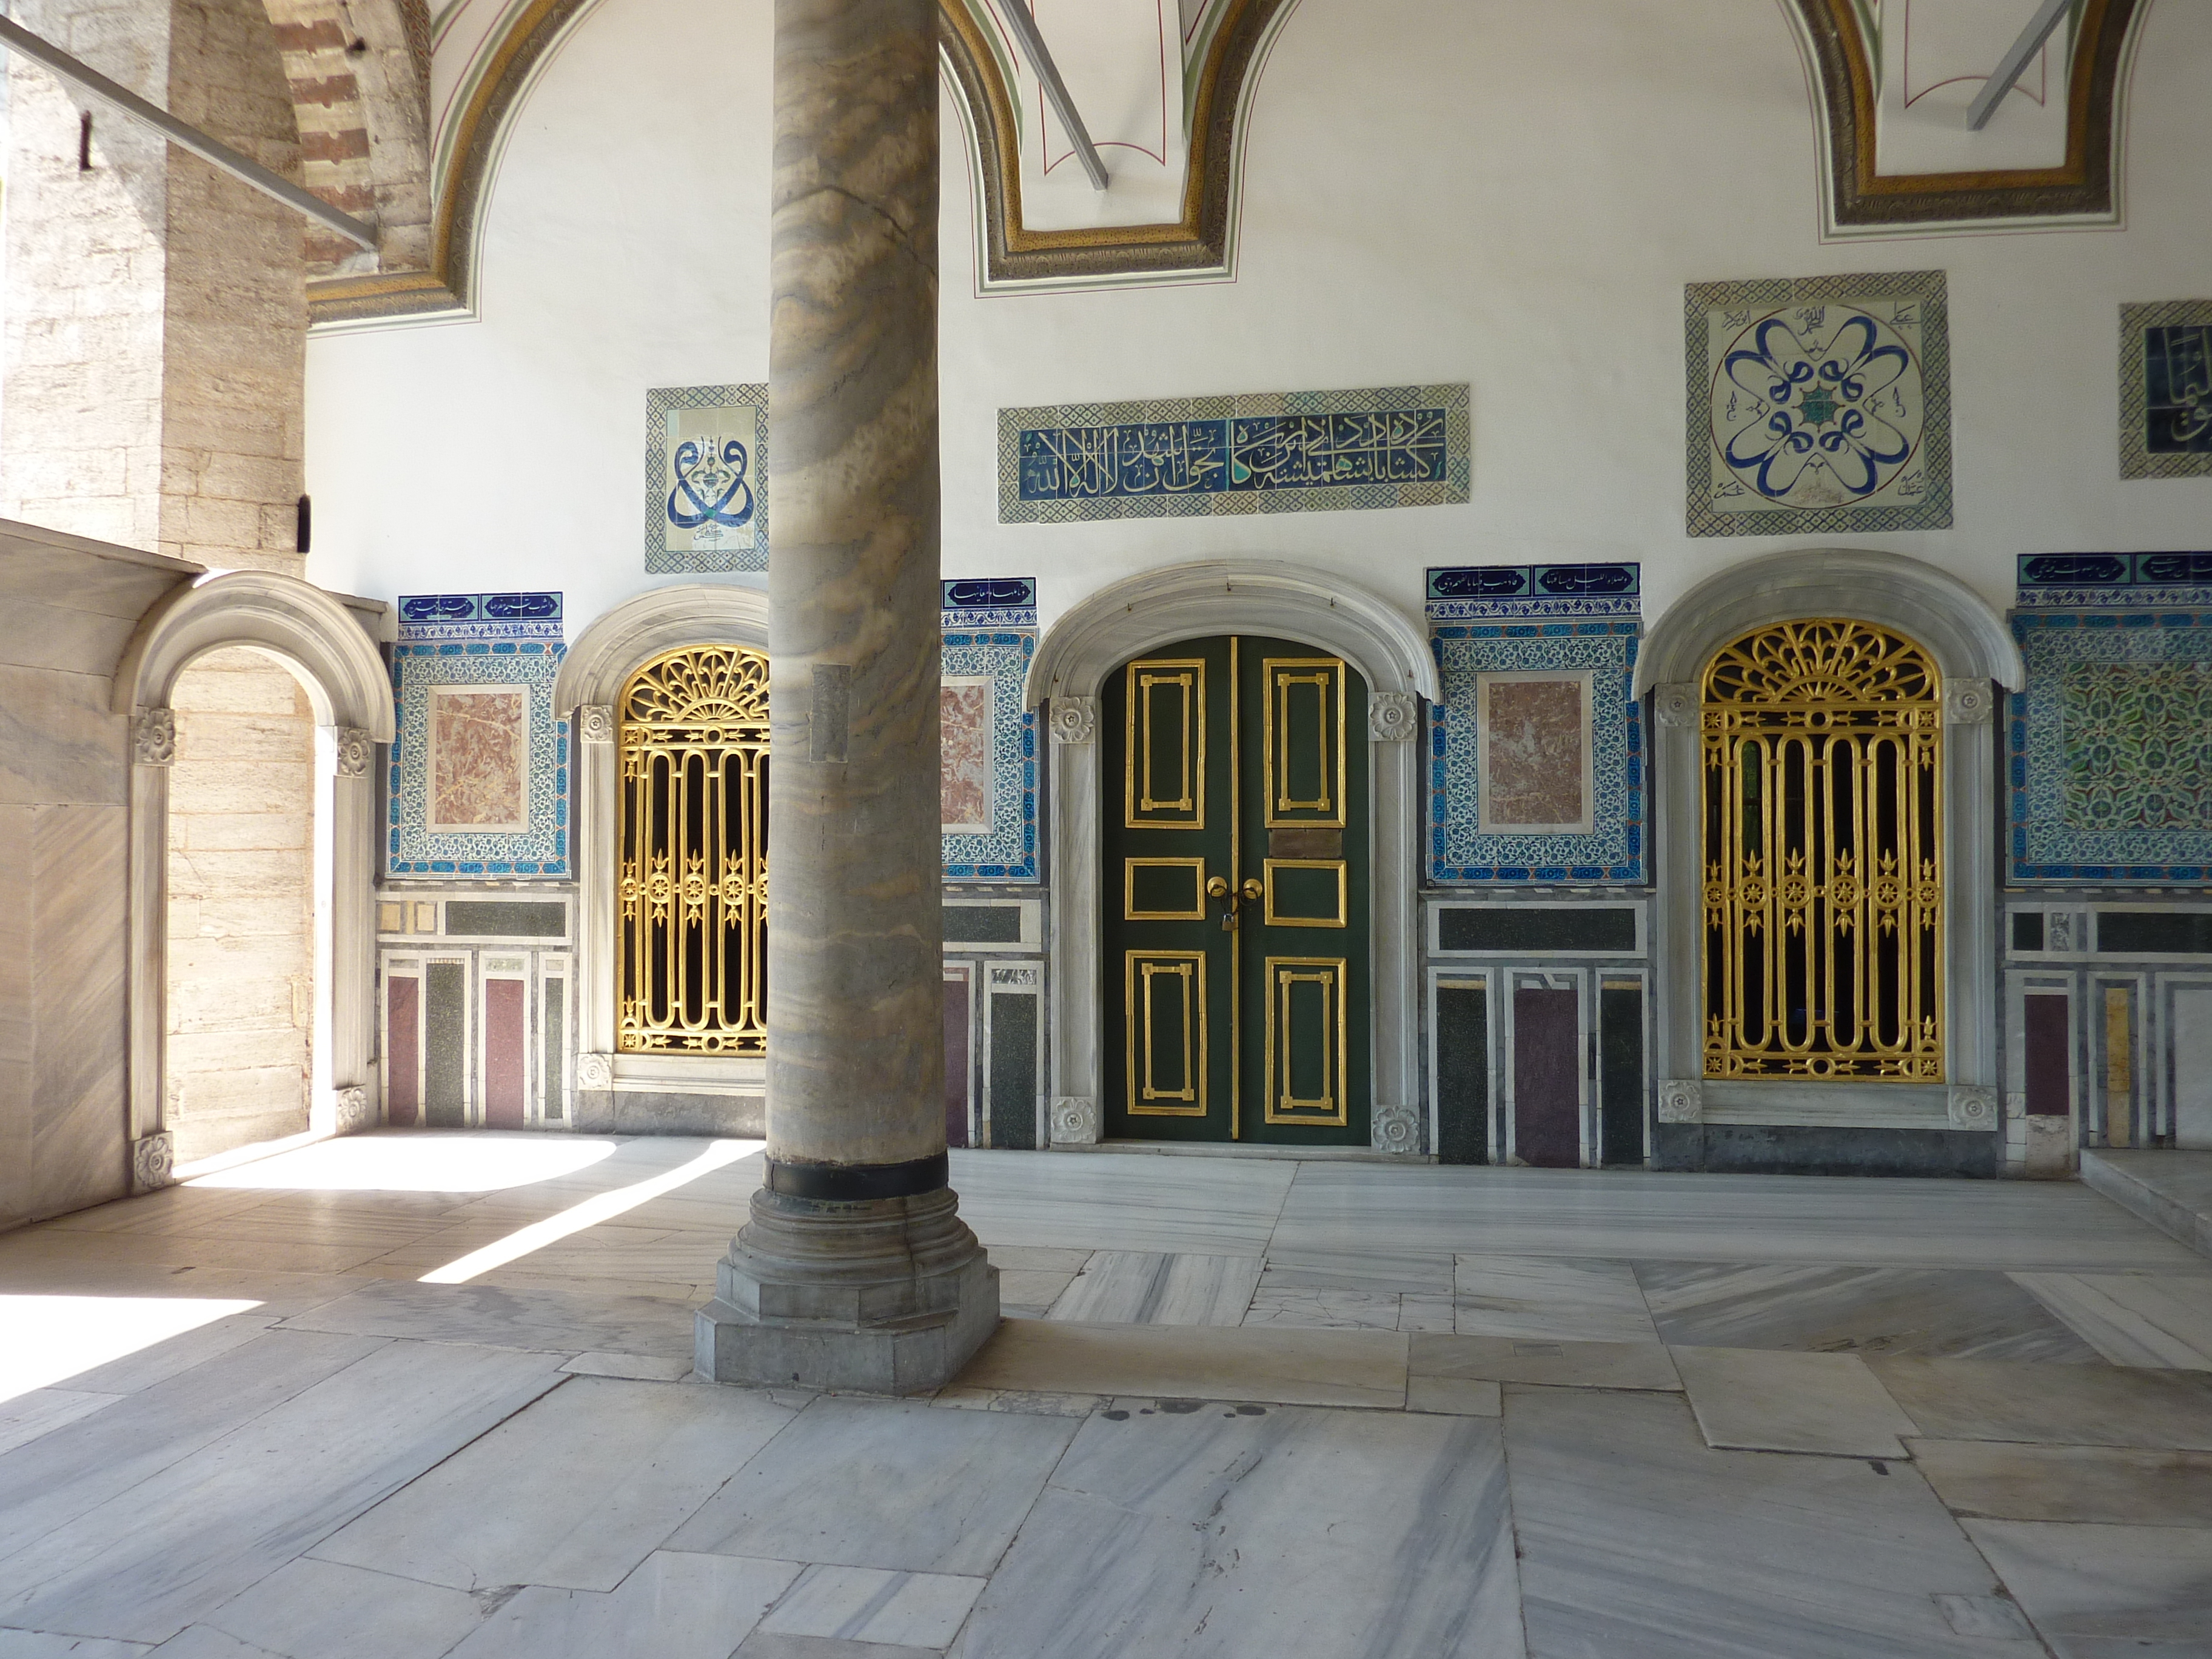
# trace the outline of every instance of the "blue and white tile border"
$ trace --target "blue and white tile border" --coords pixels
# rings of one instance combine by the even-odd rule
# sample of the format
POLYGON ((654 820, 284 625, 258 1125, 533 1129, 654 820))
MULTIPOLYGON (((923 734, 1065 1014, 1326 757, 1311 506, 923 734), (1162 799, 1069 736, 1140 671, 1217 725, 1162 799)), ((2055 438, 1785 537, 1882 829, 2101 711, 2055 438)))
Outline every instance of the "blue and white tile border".
POLYGON ((2170 551, 2148 553, 2073 553, 2019 556, 2016 604, 2021 608, 2212 608, 2212 552, 2170 551))
POLYGON ((1642 711, 1632 691, 1641 623, 1634 613, 1639 572, 1634 564, 1601 566, 1462 568, 1427 573, 1431 645, 1438 665, 1444 702, 1431 710, 1428 761, 1429 821, 1425 874, 1431 884, 1482 886, 1579 884, 1643 884, 1647 878, 1648 820, 1642 711), (1588 835, 1486 835, 1480 830, 1480 735, 1476 722, 1478 676, 1486 672, 1590 672, 1592 829, 1588 835), (1631 607, 1595 617, 1585 606, 1631 607), (1562 573, 1547 585, 1546 572, 1562 573))
POLYGON ((644 568, 654 574, 766 570, 769 547, 769 446, 767 385, 762 383, 655 389, 648 390, 645 453, 646 481, 644 568), (668 544, 672 492, 677 487, 669 455, 668 417, 671 413, 698 410, 728 410, 750 412, 749 437, 746 413, 732 417, 748 451, 742 484, 751 493, 750 512, 743 527, 750 535, 733 538, 727 547, 671 549, 668 544))
POLYGON ((553 687, 562 656, 561 597, 557 592, 479 595, 403 595, 392 669, 398 718, 391 756, 386 842, 386 871, 394 877, 567 878, 571 872, 568 841, 568 726, 553 714, 553 687), (428 720, 433 687, 517 684, 527 687, 531 723, 527 832, 432 833, 428 827, 428 720))
POLYGON ((955 882, 1037 882, 1040 878, 1038 803, 1039 754, 1036 715, 1024 707, 1024 685, 1037 640, 1035 581, 1026 579, 948 580, 942 584, 942 674, 947 678, 987 678, 993 682, 994 823, 988 834, 944 834, 942 840, 945 880, 955 882))
POLYGON ((2067 665, 2085 660, 2117 664, 2181 659, 2212 664, 2212 611, 2142 609, 2109 612, 2056 609, 2013 612, 2010 623, 2028 672, 2026 690, 2009 696, 2006 727, 2008 879, 2019 884, 2201 884, 2212 879, 2212 832, 2140 830, 2103 831, 2078 830, 2065 825, 2062 803, 2065 757, 2062 725, 2061 683, 2067 665))
MULTIPOLYGON (((999 419, 1000 520, 1004 523, 1063 523, 1101 520, 1368 509, 1468 502, 1471 494, 1471 386, 1462 383, 1407 387, 1236 395, 1001 409, 999 419), (1341 484, 1231 489, 1188 480, 1186 487, 1163 483, 1158 493, 1106 493, 1071 499, 1024 499, 1021 485, 1024 434, 1097 433, 1100 428, 1155 426, 1173 441, 1171 428, 1287 416, 1391 415, 1436 410, 1441 424, 1442 460, 1434 477, 1405 481, 1365 480, 1341 484)), ((1225 455, 1208 460, 1209 477, 1228 463, 1225 455)))

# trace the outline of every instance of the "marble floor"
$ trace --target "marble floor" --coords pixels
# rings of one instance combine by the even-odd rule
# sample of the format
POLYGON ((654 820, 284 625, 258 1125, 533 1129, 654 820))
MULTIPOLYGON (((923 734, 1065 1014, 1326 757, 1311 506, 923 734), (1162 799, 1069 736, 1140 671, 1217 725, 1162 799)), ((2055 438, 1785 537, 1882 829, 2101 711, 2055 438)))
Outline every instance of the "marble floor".
POLYGON ((1437 1168, 1145 1154, 954 1153, 963 1212, 999 1264, 1008 1322, 953 1387, 913 1401, 719 1388, 690 1379, 691 1315, 761 1174, 756 1145, 671 1139, 385 1133, 303 1147, 0 1237, 0 1659, 1019 1659, 1085 1656, 1824 1659, 1828 1656, 2212 1656, 2212 1263, 2083 1186, 1437 1168))

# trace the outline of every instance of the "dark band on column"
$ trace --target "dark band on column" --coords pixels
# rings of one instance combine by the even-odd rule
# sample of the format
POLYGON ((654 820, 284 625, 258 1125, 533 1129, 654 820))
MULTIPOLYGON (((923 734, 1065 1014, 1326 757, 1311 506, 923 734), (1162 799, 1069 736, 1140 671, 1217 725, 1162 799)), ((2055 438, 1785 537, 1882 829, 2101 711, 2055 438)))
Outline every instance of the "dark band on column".
POLYGON ((949 1184, 949 1158, 943 1152, 893 1164, 848 1165, 768 1160, 768 1188, 780 1194, 824 1201, 859 1202, 916 1195, 942 1189, 949 1184))

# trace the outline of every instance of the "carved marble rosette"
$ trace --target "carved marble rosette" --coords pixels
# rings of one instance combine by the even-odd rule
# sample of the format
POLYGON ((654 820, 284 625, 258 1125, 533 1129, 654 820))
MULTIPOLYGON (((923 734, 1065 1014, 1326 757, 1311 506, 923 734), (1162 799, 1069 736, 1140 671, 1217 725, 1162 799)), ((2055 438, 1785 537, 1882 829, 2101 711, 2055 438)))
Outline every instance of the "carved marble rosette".
POLYGON ((1943 722, 1948 726, 1988 725, 1992 720, 1995 701, 1991 682, 1984 678, 1949 678, 1942 682, 1943 722))
POLYGON ((1698 686, 1692 683, 1676 683, 1658 685, 1652 693, 1655 718, 1661 726, 1674 727, 1697 727, 1701 722, 1702 705, 1698 686))
POLYGON ((1952 1085, 1948 1090, 1947 1104, 1949 1124, 1953 1129, 1973 1131, 1994 1131, 1998 1126, 1998 1091, 1988 1085, 1952 1085))
POLYGON ((1058 744, 1079 744, 1091 743, 1095 736, 1098 701, 1093 696, 1057 696, 1052 699, 1048 725, 1051 740, 1058 744))
POLYGON ((938 0, 775 0, 769 374, 776 451, 776 545, 769 571, 773 744, 768 859, 769 1115, 765 1179, 696 1320, 696 1366, 717 1381, 905 1395, 941 1388, 998 1328, 998 1279, 950 1188, 942 1091, 942 799, 938 763, 941 628, 936 275, 939 170, 938 0))
POLYGON ((336 728, 336 773, 340 777, 362 777, 368 775, 374 754, 374 742, 370 732, 363 728, 340 726, 336 728))
POLYGON ((371 1106, 368 1090, 362 1085, 342 1086, 335 1091, 336 1132, 342 1135, 359 1133, 376 1127, 376 1116, 371 1106))
POLYGON ((1370 1143, 1372 1150, 1394 1154, 1415 1154, 1419 1150, 1419 1121, 1417 1109, 1413 1105, 1375 1103, 1370 1111, 1370 1143))
POLYGON ((592 744, 612 744, 616 738, 615 711, 611 705, 579 705, 575 712, 574 730, 579 741, 592 744))
POLYGON ((1371 740, 1389 742, 1409 741, 1415 736, 1418 701, 1412 694, 1387 691, 1370 691, 1368 701, 1369 734, 1371 740))
POLYGON ((1688 1124, 1703 1122, 1703 1079, 1662 1080, 1657 1091, 1657 1119, 1659 1122, 1688 1124))
POLYGON ((167 706, 138 709, 133 719, 131 727, 132 759, 136 765, 166 768, 173 764, 175 753, 175 726, 173 711, 167 706))
POLYGON ((151 1192, 173 1183, 174 1141, 173 1133, 164 1129, 132 1141, 132 1190, 137 1193, 151 1192))
POLYGON ((580 1051, 575 1059, 574 1085, 578 1091, 606 1091, 612 1088, 611 1060, 610 1054, 580 1051))
POLYGON ((1061 1097, 1052 1099, 1050 1109, 1050 1136, 1053 1146, 1086 1146, 1097 1144, 1101 1137, 1099 1114, 1097 1100, 1087 1097, 1061 1097))

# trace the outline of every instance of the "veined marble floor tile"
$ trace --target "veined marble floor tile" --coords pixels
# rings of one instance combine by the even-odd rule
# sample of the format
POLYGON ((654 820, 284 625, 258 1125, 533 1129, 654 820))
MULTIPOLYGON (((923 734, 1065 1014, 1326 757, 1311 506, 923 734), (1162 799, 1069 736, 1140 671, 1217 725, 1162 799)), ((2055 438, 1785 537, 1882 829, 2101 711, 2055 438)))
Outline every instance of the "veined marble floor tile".
POLYGON ((41 1224, 43 1229, 141 1233, 156 1235, 189 1229, 191 1225, 211 1224, 222 1217, 250 1210, 269 1200, 267 1193, 200 1188, 180 1185, 101 1205, 41 1224))
POLYGON ((2212 1530, 2143 1526, 2119 1526, 1971 1520, 1965 1528, 2060 1659, 2118 1659, 2122 1654, 2142 1655, 2145 1659, 2191 1659, 2212 1652, 2212 1530))
POLYGON ((2019 1443, 1919 1440, 1907 1443, 1923 1474, 1953 1512, 1976 1518, 2212 1528, 2212 1453, 2166 1449, 2027 1444, 2019 1443))
POLYGON ((1409 1292, 1450 1295, 1454 1289, 1455 1258, 1448 1252, 1319 1250, 1271 1248, 1267 1255, 1264 1285, 1395 1294, 1409 1292))
POLYGON ((1248 1327, 1370 1329, 1389 1331, 1399 1330, 1402 1297, 1395 1292, 1276 1285, 1264 1273, 1242 1322, 1248 1327))
POLYGON ((315 1307, 359 1289, 359 1281, 342 1275, 276 1270, 191 1267, 58 1257, 0 1264, 0 1295, 54 1295, 179 1297, 221 1300, 252 1300, 260 1304, 249 1311, 275 1320, 315 1307))
POLYGON ((756 1390, 682 1387, 599 1377, 573 1377, 313 1548, 315 1558, 470 1591, 518 1583, 610 1592, 796 1415, 756 1390))
POLYGON ((1236 1325, 1243 1321, 1260 1275, 1260 1260, 1254 1256, 1187 1255, 1100 1249, 1052 1305, 1051 1319, 1096 1324, 1236 1325))
POLYGON ((1395 1332, 1243 1327, 1091 1326, 1054 1321, 1008 1321, 957 1380, 964 1387, 1054 1393, 1091 1393, 1401 1409, 1404 1401, 1407 1336, 1395 1332))
POLYGON ((1455 1265, 1455 1329, 1460 1334, 1613 1342, 1659 1340, 1635 1276, 1628 1264, 1620 1261, 1461 1255, 1455 1265))
POLYGON ((941 1650, 952 1641, 987 1583, 981 1577, 895 1572, 878 1569, 812 1565, 781 1600, 760 1626, 763 1632, 830 1638, 847 1641, 941 1650))
POLYGON ((480 1624, 488 1608, 473 1595, 414 1580, 303 1558, 288 1564, 201 1620, 202 1626, 289 1659, 439 1659, 480 1624))
POLYGON ((714 1282, 716 1265, 729 1249, 730 1236, 690 1231, 657 1232, 646 1228, 625 1226, 617 1221, 597 1225, 514 1259, 511 1268, 588 1279, 600 1278, 697 1284, 714 1282))
POLYGON ((1838 1263, 2071 1271, 2212 1271, 2205 1259, 2080 1183, 1664 1173, 1629 1170, 1576 1170, 1316 1163, 1301 1165, 1267 1247, 1271 1255, 1293 1250, 1391 1251, 1659 1261, 1838 1263))
POLYGON ((389 1343, 0 1560, 0 1622, 145 1641, 164 1640, 205 1616, 338 1527, 463 1447, 561 1379, 545 1355, 445 1343, 389 1343))
POLYGON ((674 1550, 969 1577, 990 1573, 1077 1428, 1073 1419, 1012 1413, 936 1409, 921 1401, 869 1401, 829 1396, 811 1405, 666 1540, 674 1550))
POLYGON ((1408 1375, 1407 1408, 1409 1412, 1495 1417, 1502 1413, 1502 1386, 1497 1381, 1408 1375))
POLYGON ((47 1262, 108 1262, 168 1269, 204 1268, 253 1271, 280 1261, 284 1270, 296 1273, 340 1273, 384 1252, 383 1245, 289 1243, 276 1246, 266 1241, 240 1238, 37 1229, 0 1236, 0 1281, 47 1262))
POLYGON ((1522 1650, 1505 1473, 1496 1422, 1474 1417, 1278 1409, 1250 1413, 1209 1407, 1189 1412, 1094 1417, 1084 1425, 976 1608, 958 1648, 964 1659, 1134 1659, 1134 1656, 1203 1653, 1221 1659, 1357 1654, 1372 1659, 1513 1659, 1522 1650))
POLYGON ((1943 1616, 1936 1596, 1990 1596, 1997 1581, 1909 1462, 1887 1463, 1882 1474, 1864 1460, 1710 1449, 1683 1401, 1661 1394, 1508 1388, 1504 1418, 1529 1652, 1536 1659, 2030 1659, 2034 1652, 1960 1636, 1943 1616))
POLYGON ((149 1644, 82 1638, 62 1634, 0 1628, 0 1659, 139 1659, 155 1651, 149 1644))
POLYGON ((956 1149, 951 1154, 952 1185, 959 1194, 962 1215, 988 1247, 1039 1246, 1207 1255, 1261 1255, 1299 1165, 1286 1160, 1187 1158, 1137 1154, 1030 1155, 956 1149))
POLYGON ((1905 1456, 1901 1439, 1914 1433, 1914 1423, 1894 1403, 1857 1355, 1711 1347, 1677 1347, 1671 1352, 1700 1429, 1711 1447, 1877 1458, 1905 1456))
POLYGON ((1432 1334, 1413 1336, 1409 1351, 1409 1377, 1468 1378, 1544 1386, 1680 1391, 1682 1385, 1668 1349, 1652 1343, 1606 1343, 1432 1334))
POLYGON ((1875 1356, 1866 1362, 1924 1437, 2212 1450, 2212 1375, 2193 1371, 1899 1358, 1875 1356))
POLYGON ((97 1394, 122 1395, 133 1393, 258 1340, 277 1319, 276 1314, 259 1309, 216 1320, 69 1378, 69 1388, 97 1394))
POLYGON ((1001 1268, 1000 1274, 1000 1295, 1002 1306, 1025 1306, 1048 1310, 1075 1279, 1073 1272, 1037 1272, 1030 1270, 1001 1268))
POLYGON ((678 1382, 690 1377, 695 1361, 687 1358, 669 1358, 636 1354, 584 1352, 567 1361, 561 1369, 570 1375, 620 1378, 637 1381, 678 1382))
POLYGON ((159 1659, 289 1659, 208 1626, 194 1625, 155 1649, 146 1650, 159 1659))
POLYGON ((0 1583, 16 1583, 9 1564, 18 1553, 112 1499, 115 1499, 204 1448, 386 1346, 380 1340, 313 1333, 271 1333, 134 1394, 113 1398, 108 1408, 57 1429, 0 1457, 0 1583))
POLYGON ((2002 1273, 1885 1267, 1645 1262, 1634 1268, 1661 1339, 1670 1345, 1893 1353, 1940 1358, 2004 1359, 2075 1364, 2096 1363, 2099 1354, 2002 1273))
POLYGON ((2212 1278, 2184 1275, 2016 1273, 2011 1276, 2043 1305, 2063 1320, 2106 1358, 2118 1365, 2212 1370, 2212 1278))
POLYGON ((453 1652, 452 1659, 725 1659, 803 1570, 798 1563, 662 1551, 653 1553, 611 1594, 532 1587, 507 1602, 453 1652))
POLYGON ((1030 1272, 1072 1277, 1081 1270, 1092 1252, 1087 1249, 1056 1249, 1048 1247, 1001 1246, 988 1249, 988 1260, 1005 1274, 1016 1272, 1030 1272))
POLYGON ((940 1659, 937 1650, 904 1646, 849 1641, 840 1638, 794 1635, 756 1629, 730 1659, 940 1659))
POLYGON ((59 1389, 33 1389, 0 1402, 0 1455, 11 1451, 52 1431, 116 1403, 117 1395, 59 1389))
POLYGON ((680 1357, 694 1352, 693 1310, 688 1302, 575 1291, 514 1288, 475 1284, 451 1286, 368 1279, 349 1294, 286 1322, 283 1328, 316 1329, 443 1342, 476 1343, 568 1354, 586 1350, 680 1357))

